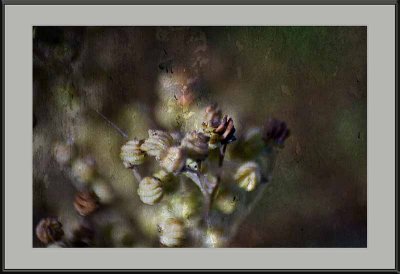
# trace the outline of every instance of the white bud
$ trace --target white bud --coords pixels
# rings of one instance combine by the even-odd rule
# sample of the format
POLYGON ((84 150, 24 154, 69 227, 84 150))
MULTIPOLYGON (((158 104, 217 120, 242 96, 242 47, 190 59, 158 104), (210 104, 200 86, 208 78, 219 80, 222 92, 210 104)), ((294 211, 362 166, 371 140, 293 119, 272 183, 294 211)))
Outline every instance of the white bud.
POLYGON ((261 174, 260 169, 257 163, 253 162, 248 162, 239 167, 234 176, 234 178, 237 182, 239 186, 247 191, 253 191, 255 188, 259 183, 261 179, 261 174))
POLYGON ((137 192, 142 202, 149 205, 153 205, 159 202, 161 199, 163 195, 163 191, 162 187, 161 182, 159 179, 152 177, 146 177, 141 180, 137 192))
POLYGON ((163 222, 159 225, 160 233, 160 243, 168 247, 180 246, 182 243, 185 237, 185 230, 183 222, 181 220, 174 218, 168 218, 163 222))
POLYGON ((129 141, 124 145, 122 146, 120 156, 122 160, 125 167, 127 168, 131 168, 137 165, 143 164, 145 156, 145 152, 141 150, 140 146, 142 142, 139 141, 135 139, 130 141, 129 141))

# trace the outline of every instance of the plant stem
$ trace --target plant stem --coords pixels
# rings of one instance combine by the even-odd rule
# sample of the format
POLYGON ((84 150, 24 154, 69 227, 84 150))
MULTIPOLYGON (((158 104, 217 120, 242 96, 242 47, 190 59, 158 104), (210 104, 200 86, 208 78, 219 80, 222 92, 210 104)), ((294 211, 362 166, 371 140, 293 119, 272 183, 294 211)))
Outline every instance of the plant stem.
POLYGON ((133 175, 137 181, 139 183, 142 179, 142 177, 136 167, 132 167, 131 170, 133 175))

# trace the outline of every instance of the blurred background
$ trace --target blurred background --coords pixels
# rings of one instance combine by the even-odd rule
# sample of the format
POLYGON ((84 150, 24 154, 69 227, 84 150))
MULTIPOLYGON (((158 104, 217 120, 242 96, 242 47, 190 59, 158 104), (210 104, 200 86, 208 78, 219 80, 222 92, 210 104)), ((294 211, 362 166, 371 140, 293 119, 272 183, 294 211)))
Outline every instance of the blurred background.
MULTIPOLYGON (((33 27, 33 230, 40 219, 47 216, 59 216, 68 235, 79 221, 72 204, 76 190, 69 168, 58 165, 57 150, 59 144, 74 144, 74 154, 95 161, 99 193, 106 199, 117 201, 100 213, 95 221, 104 225, 103 233, 109 233, 110 237, 102 246, 155 246, 152 239, 156 233, 150 230, 152 212, 138 209, 143 207, 136 195, 137 184, 129 171, 124 168, 119 158, 120 146, 127 141, 103 118, 105 117, 116 124, 131 137, 146 138, 148 128, 174 129, 181 121, 170 116, 164 102, 173 96, 174 85, 183 85, 191 91, 194 108, 199 108, 216 101, 225 112, 234 117, 238 136, 253 127, 263 125, 268 117, 275 117, 287 122, 292 134, 278 158, 272 180, 259 204, 243 223, 230 246, 235 247, 367 247, 367 27, 33 27)), ((34 237, 33 246, 40 246, 39 241, 34 237)))

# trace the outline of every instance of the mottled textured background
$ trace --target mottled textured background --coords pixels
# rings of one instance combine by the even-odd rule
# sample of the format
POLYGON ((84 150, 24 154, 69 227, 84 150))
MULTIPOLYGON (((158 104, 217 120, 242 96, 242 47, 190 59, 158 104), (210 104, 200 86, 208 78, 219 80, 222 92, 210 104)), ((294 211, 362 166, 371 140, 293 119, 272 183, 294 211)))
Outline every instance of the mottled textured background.
MULTIPOLYGON (((216 101, 234 117, 239 134, 252 126, 263 124, 267 117, 273 116, 286 121, 292 133, 278 159, 273 179, 262 200, 241 227, 231 246, 238 247, 367 247, 367 29, 363 27, 91 27, 34 27, 33 92, 34 129, 33 134, 33 187, 34 193, 33 216, 33 229, 41 217, 50 215, 61 216, 67 225, 77 221, 72 204, 74 189, 69 180, 56 164, 51 153, 54 142, 73 139, 82 154, 90 153, 97 161, 100 172, 122 200, 119 211, 124 213, 132 224, 140 221, 134 213, 139 201, 133 198, 136 186, 129 173, 123 167, 119 159, 119 149, 124 140, 92 110, 98 110, 125 130, 131 136, 145 138, 148 126, 162 127, 157 103, 160 96, 157 85, 163 75, 174 77, 195 77, 197 81, 194 89, 201 104, 216 101)), ((34 236, 34 246, 39 245, 34 236)))

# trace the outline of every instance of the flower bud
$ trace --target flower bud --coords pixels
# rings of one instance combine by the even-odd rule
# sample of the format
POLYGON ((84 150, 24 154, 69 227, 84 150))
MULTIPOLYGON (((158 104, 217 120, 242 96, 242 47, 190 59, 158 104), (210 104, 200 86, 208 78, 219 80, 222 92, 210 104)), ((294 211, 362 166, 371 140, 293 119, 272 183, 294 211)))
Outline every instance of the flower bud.
POLYGON ((51 243, 53 243, 60 240, 64 236, 64 232, 62 226, 62 224, 55 218, 48 217, 50 218, 46 218, 42 219, 36 227, 36 235, 39 240, 43 243, 47 245, 51 243))
POLYGON ((148 155, 154 156, 157 160, 160 160, 162 155, 163 155, 168 148, 173 144, 173 139, 169 133, 159 130, 149 130, 148 133, 149 134, 149 138, 144 141, 144 142, 141 146, 141 150, 145 151, 148 155))
POLYGON ((206 247, 215 248, 222 247, 224 244, 224 239, 222 231, 220 229, 210 228, 211 229, 207 229, 206 234, 204 239, 204 243, 206 247))
POLYGON ((275 119, 269 119, 264 127, 263 132, 263 139, 266 144, 270 144, 272 142, 278 145, 283 145, 285 140, 289 137, 290 133, 290 131, 287 126, 285 122, 275 119))
POLYGON ((74 156, 75 154, 75 150, 74 146, 64 143, 56 143, 53 148, 53 153, 56 160, 60 165, 65 165, 69 163, 74 156))
POLYGON ((87 157, 85 158, 80 158, 74 161, 72 167, 72 172, 75 178, 81 182, 86 183, 88 183, 93 177, 95 173, 95 161, 91 157, 87 157))
POLYGON ((95 233, 92 227, 87 224, 80 224, 79 226, 74 229, 72 233, 72 237, 70 241, 72 247, 88 247, 93 245, 95 233))
POLYGON ((74 207, 78 213, 82 216, 87 216, 93 213, 99 206, 99 201, 97 196, 92 192, 84 191, 85 192, 80 192, 75 195, 74 203, 74 207))
POLYGON ((173 195, 169 202, 168 207, 170 211, 171 212, 177 217, 185 220, 188 219, 194 215, 195 215, 199 208, 199 202, 195 194, 194 193, 190 193, 180 194, 181 193, 173 195))
POLYGON ((182 139, 181 146, 183 148, 184 148, 190 158, 192 158, 196 160, 203 160, 207 157, 208 153, 208 143, 210 139, 210 137, 209 137, 204 134, 200 132, 193 131, 189 133, 182 139))
POLYGON ((206 135, 210 137, 209 144, 209 149, 214 149, 221 144, 227 144, 232 142, 236 140, 234 134, 236 130, 234 126, 233 119, 227 116, 226 115, 222 117, 221 111, 215 104, 206 108, 205 122, 203 122, 202 127, 203 127, 203 131, 206 135))
POLYGON ((122 160, 125 167, 127 168, 131 168, 144 162, 145 154, 145 152, 141 150, 141 146, 143 142, 135 139, 130 141, 129 141, 124 145, 122 146, 120 156, 122 160))
POLYGON ((110 204, 114 199, 114 195, 113 190, 110 185, 110 184, 105 181, 102 179, 98 178, 93 181, 92 188, 93 191, 98 198, 100 203, 103 204, 110 204))
POLYGON ((248 162, 239 167, 234 176, 234 178, 237 182, 239 186, 247 191, 253 191, 255 188, 259 183, 261 179, 261 176, 260 169, 257 163, 253 162, 248 162))
POLYGON ((163 157, 160 162, 160 166, 170 173, 174 173, 180 171, 184 166, 186 160, 186 156, 183 150, 179 147, 170 147, 166 152, 166 153, 163 157))
POLYGON ((159 179, 152 177, 146 177, 141 180, 137 192, 142 202, 149 205, 153 205, 159 202, 161 199, 163 195, 163 190, 161 182, 159 179))
POLYGON ((180 246, 183 242, 185 237, 185 230, 184 225, 182 221, 176 218, 168 218, 163 222, 159 225, 160 237, 160 243, 168 247, 180 246))
POLYGON ((219 193, 217 197, 216 196, 215 204, 218 210, 225 214, 231 214, 236 209, 237 203, 237 202, 234 196, 231 194, 227 192, 221 192, 223 193, 219 193))

